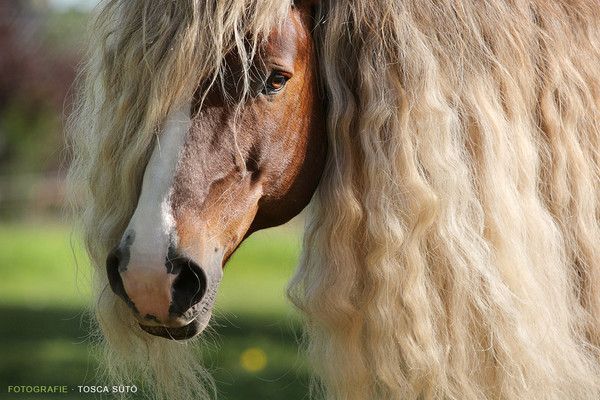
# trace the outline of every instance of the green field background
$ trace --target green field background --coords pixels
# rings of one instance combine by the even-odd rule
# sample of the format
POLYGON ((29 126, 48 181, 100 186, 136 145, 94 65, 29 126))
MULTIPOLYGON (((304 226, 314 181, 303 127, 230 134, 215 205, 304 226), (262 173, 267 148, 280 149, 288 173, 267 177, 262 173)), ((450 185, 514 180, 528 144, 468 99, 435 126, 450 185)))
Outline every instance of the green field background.
MULTIPOLYGON (((112 397, 76 393, 77 385, 130 384, 126 382, 104 382, 97 375, 98 360, 88 337, 89 316, 86 311, 91 299, 89 288, 89 267, 78 236, 66 225, 54 223, 26 223, 0 224, 0 399, 87 399, 112 397), (68 385, 70 394, 44 395, 16 395, 7 393, 7 385, 68 385)), ((308 374, 306 363, 298 347, 300 333, 298 316, 286 300, 283 292, 297 261, 300 245, 298 224, 285 227, 258 232, 248 239, 235 254, 227 265, 217 301, 210 348, 203 351, 204 362, 217 380, 220 399, 238 400, 271 399, 307 399, 308 374)), ((145 398, 139 394, 133 398, 145 398)))

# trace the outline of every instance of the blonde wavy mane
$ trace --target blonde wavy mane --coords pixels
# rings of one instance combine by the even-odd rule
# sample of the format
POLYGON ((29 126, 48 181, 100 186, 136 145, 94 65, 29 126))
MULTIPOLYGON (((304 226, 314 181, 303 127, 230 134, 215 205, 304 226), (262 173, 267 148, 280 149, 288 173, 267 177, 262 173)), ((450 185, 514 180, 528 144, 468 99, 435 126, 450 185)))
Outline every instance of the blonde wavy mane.
MULTIPOLYGON (((313 394, 332 400, 416 399, 600 399, 600 11, 597 0, 438 0, 323 0, 314 33, 323 84, 328 95, 329 159, 308 218, 302 260, 289 288, 290 297, 306 318, 308 351, 318 377, 313 394)), ((291 4, 281 0, 175 1, 112 0, 104 6, 93 28, 90 59, 85 69, 80 108, 74 113, 72 135, 76 155, 70 177, 83 209, 83 226, 89 252, 96 270, 97 316, 106 342, 108 372, 123 379, 144 379, 157 398, 204 399, 213 395, 212 383, 189 347, 137 332, 123 302, 106 289, 105 254, 118 240, 135 207, 145 165, 162 121, 175 100, 219 75, 224 54, 236 50, 248 64, 261 37, 284 18, 291 4)))

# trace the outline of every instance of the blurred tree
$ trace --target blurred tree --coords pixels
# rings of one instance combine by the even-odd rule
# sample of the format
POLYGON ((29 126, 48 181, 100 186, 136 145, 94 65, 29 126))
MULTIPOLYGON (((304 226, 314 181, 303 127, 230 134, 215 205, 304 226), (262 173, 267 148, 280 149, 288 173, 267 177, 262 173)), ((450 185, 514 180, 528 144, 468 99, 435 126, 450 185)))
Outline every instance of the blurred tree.
POLYGON ((27 207, 35 194, 30 191, 35 188, 32 177, 57 176, 64 153, 62 127, 67 95, 74 79, 76 66, 79 59, 79 47, 86 17, 84 13, 73 10, 62 12, 53 11, 44 0, 19 0, 15 1, 0 1, 0 215, 13 214, 20 208, 27 207))

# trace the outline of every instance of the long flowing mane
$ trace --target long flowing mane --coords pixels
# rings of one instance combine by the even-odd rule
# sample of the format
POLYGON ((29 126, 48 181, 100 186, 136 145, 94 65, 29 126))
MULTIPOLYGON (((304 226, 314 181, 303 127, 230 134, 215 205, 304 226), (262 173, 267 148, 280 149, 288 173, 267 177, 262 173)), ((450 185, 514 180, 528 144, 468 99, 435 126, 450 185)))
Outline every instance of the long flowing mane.
MULTIPOLYGON (((600 397, 600 32, 600 8, 595 0, 434 1, 326 0, 319 7, 314 37, 319 53, 321 77, 328 97, 329 161, 309 214, 302 258, 288 295, 306 316, 307 344, 324 396, 329 400, 400 399, 596 399, 600 397)), ((157 397, 189 399, 210 397, 210 379, 185 345, 137 334, 120 303, 105 289, 104 258, 134 211, 142 174, 159 127, 174 100, 220 73, 222 57, 233 50, 249 60, 259 39, 284 17, 290 5, 278 0, 148 2, 140 0, 112 0, 105 5, 95 25, 89 62, 85 69, 81 108, 74 114, 72 135, 76 157, 70 175, 84 206, 83 225, 92 262, 97 269, 98 319, 107 347, 109 372, 123 379, 141 374, 154 383, 157 397)))

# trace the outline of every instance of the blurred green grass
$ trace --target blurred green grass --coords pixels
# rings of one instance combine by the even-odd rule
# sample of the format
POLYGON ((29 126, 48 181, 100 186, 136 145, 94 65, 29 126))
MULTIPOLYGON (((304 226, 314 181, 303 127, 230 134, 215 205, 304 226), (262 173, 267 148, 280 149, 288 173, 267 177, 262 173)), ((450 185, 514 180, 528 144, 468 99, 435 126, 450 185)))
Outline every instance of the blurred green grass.
MULTIPOLYGON (((79 385, 129 384, 127 382, 107 383, 96 377, 97 362, 87 337, 89 322, 86 306, 91 300, 89 288, 89 268, 78 237, 64 224, 0 224, 0 373, 0 398, 7 394, 7 385, 68 385, 72 391, 79 385)), ((300 334, 297 315, 285 299, 285 286, 297 261, 300 245, 298 229, 287 226, 256 233, 244 242, 227 265, 216 303, 213 341, 217 345, 203 351, 205 362, 215 375, 221 399, 304 399, 307 392, 308 374, 304 360, 298 351, 297 338, 300 334), (258 371, 249 371, 240 360, 243 353, 250 348, 259 348, 266 357, 266 365, 258 371)), ((100 397, 72 392, 65 395, 10 395, 17 399, 75 399, 100 397)))

